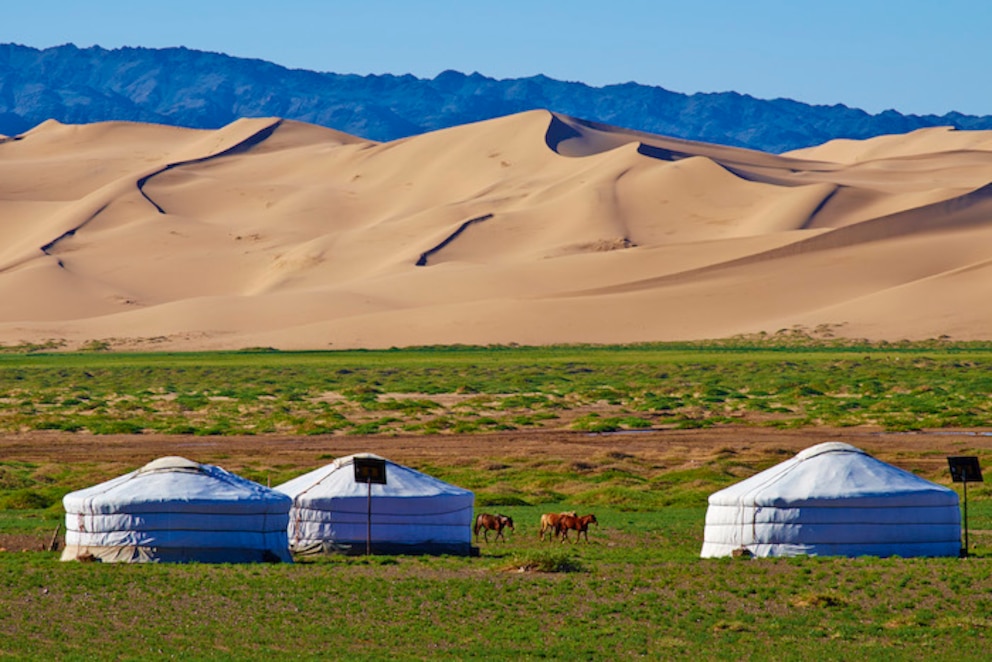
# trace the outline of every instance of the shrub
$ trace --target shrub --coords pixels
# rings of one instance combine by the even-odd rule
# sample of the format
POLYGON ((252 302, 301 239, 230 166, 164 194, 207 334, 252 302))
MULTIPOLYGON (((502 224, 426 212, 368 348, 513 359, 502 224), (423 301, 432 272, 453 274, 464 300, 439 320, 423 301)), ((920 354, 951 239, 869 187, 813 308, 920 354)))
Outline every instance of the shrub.
POLYGON ((22 489, 11 493, 0 499, 0 508, 7 510, 38 510, 47 508, 57 501, 51 497, 34 490, 28 489, 22 489))
POLYGON ((569 551, 555 550, 537 550, 515 556, 507 569, 520 572, 566 573, 585 572, 586 570, 581 561, 575 558, 569 551))
POLYGON ((36 430, 59 430, 67 432, 76 432, 82 430, 86 426, 77 419, 71 418, 64 418, 60 419, 44 419, 36 421, 33 426, 36 430))
POLYGON ((139 434, 144 430, 145 424, 132 420, 94 419, 87 422, 85 427, 94 434, 139 434))
POLYGON ((500 494, 480 494, 476 493, 476 505, 482 507, 513 506, 528 506, 533 505, 526 500, 514 495, 500 494))

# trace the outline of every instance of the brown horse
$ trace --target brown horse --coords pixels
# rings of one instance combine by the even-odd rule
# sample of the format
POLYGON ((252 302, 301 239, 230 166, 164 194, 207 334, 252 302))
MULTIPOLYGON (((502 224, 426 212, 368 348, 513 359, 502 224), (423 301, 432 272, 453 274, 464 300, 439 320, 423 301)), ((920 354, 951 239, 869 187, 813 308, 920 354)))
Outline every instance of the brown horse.
POLYGON ((561 518, 566 515, 577 516, 575 511, 560 513, 548 513, 542 514, 540 522, 540 540, 544 541, 546 533, 549 541, 553 539, 554 536, 559 534, 558 529, 558 524, 561 518))
POLYGON ((485 541, 488 542, 488 531, 493 530, 497 531, 494 541, 498 541, 502 537, 505 543, 504 528, 515 530, 512 518, 501 514, 494 515, 486 513, 480 513, 475 520, 474 531, 476 543, 478 540, 478 535, 481 530, 483 532, 485 541))
POLYGON ((568 538, 568 534, 569 530, 577 530, 576 541, 581 538, 584 532, 587 544, 588 542, 588 528, 589 524, 598 524, 595 514, 589 514, 579 517, 572 515, 563 515, 560 519, 555 533, 561 534, 563 544, 568 538))

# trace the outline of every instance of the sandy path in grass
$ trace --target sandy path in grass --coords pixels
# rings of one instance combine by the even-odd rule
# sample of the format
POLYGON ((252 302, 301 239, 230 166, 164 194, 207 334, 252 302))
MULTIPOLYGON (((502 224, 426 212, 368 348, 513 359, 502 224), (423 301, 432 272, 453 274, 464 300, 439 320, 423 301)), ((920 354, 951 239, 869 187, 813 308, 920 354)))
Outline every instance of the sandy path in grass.
POLYGON ((992 449, 992 432, 979 430, 945 430, 909 433, 887 433, 875 428, 814 428, 791 430, 745 427, 722 428, 597 434, 573 431, 535 430, 473 435, 385 436, 332 435, 307 437, 261 436, 204 437, 150 434, 134 435, 93 435, 44 431, 0 435, 0 458, 44 465, 50 463, 117 465, 129 471, 161 456, 180 455, 201 462, 217 464, 235 472, 248 466, 291 468, 303 473, 339 457, 361 452, 373 452, 397 462, 411 464, 478 465, 482 471, 493 461, 585 463, 595 466, 633 460, 643 473, 691 468, 730 454, 743 464, 767 462, 770 457, 785 459, 810 446, 827 441, 842 441, 856 446, 883 460, 941 482, 948 482, 946 455, 974 454, 992 449))

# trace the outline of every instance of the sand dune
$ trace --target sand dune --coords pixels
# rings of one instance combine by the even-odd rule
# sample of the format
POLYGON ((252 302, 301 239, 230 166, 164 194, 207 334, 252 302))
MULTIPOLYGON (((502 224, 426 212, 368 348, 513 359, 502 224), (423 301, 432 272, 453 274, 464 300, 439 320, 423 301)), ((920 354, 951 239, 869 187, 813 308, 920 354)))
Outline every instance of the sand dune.
POLYGON ((373 347, 452 343, 601 343, 713 338, 802 326, 873 339, 990 338, 992 316, 981 305, 992 286, 992 134, 939 128, 863 141, 836 141, 790 154, 774 155, 629 131, 535 110, 384 144, 278 118, 242 120, 214 132, 119 122, 70 127, 51 121, 0 143, 0 344, 60 339, 70 348, 101 339, 121 348, 201 349, 271 346, 287 349, 373 347))

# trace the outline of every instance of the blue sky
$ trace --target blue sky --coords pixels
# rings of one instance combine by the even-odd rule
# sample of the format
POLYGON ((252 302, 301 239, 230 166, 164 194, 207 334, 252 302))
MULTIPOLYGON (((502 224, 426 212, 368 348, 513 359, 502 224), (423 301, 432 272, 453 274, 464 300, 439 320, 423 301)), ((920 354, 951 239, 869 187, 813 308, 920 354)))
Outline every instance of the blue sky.
POLYGON ((346 73, 390 73, 432 77, 446 68, 504 78, 541 74, 598 86, 633 81, 687 93, 733 90, 761 98, 785 97, 816 104, 842 103, 876 113, 891 107, 903 113, 945 113, 992 114, 992 38, 992 3, 975 0, 830 1, 788 0, 615 0, 556 2, 505 0, 499 2, 384 0, 168 0, 150 3, 116 0, 38 0, 4 4, 0 19, 0 40, 41 48, 72 42, 80 46, 181 46, 267 60, 289 67, 346 73))

